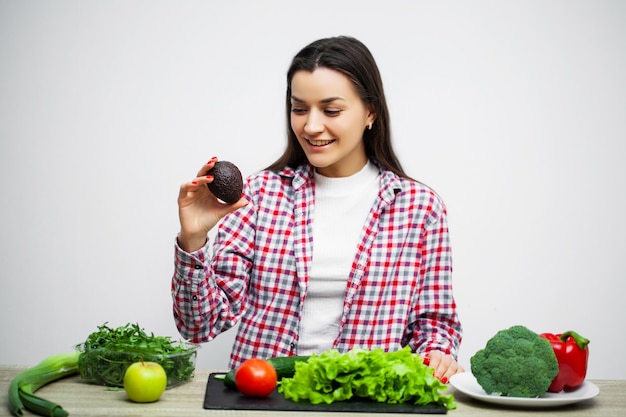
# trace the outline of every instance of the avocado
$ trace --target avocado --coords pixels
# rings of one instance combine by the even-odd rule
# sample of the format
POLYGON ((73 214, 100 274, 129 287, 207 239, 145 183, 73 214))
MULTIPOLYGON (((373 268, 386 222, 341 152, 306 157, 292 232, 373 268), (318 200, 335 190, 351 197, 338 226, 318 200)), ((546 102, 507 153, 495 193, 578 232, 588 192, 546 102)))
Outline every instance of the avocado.
POLYGON ((207 175, 211 175, 215 178, 212 182, 207 184, 210 191, 219 199, 229 204, 233 204, 239 200, 242 196, 243 186, 243 181, 241 172, 233 163, 226 161, 217 161, 213 168, 207 172, 207 175))

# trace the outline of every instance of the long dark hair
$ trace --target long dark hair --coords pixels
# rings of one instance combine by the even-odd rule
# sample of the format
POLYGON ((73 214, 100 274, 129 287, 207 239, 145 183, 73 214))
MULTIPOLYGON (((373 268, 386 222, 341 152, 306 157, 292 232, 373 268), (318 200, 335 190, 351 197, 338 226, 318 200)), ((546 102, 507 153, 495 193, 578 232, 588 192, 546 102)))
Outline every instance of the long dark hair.
POLYGON ((291 105, 291 81, 296 72, 302 70, 312 72, 318 68, 328 68, 339 72, 348 77, 363 102, 375 112, 376 118, 371 129, 365 129, 363 138, 367 157, 388 170, 393 172, 402 177, 407 177, 392 147, 389 114, 379 70, 371 53, 365 45, 354 37, 340 36, 317 40, 302 49, 293 59, 287 74, 286 107, 288 140, 286 149, 282 156, 266 169, 276 171, 288 166, 296 167, 308 160, 290 125, 291 105))

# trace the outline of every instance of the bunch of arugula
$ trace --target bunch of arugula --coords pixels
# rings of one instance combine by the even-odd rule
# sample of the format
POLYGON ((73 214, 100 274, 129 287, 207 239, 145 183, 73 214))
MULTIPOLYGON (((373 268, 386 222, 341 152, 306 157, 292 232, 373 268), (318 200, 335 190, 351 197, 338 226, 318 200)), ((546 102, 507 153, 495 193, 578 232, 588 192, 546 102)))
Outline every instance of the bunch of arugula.
POLYGON ((169 336, 155 336, 153 332, 149 334, 137 324, 128 324, 115 328, 109 327, 106 323, 98 327, 98 331, 91 333, 83 344, 76 346, 81 352, 78 361, 78 367, 81 378, 88 381, 113 387, 123 387, 123 378, 127 367, 134 362, 143 361, 157 362, 163 367, 167 375, 167 384, 168 388, 192 379, 195 371, 195 358, 197 354, 196 346, 181 341, 177 342, 172 340, 169 336))
POLYGON ((312 356, 308 361, 296 363, 294 378, 283 378, 278 388, 286 398, 294 401, 307 400, 314 404, 329 403, 356 398, 363 398, 379 402, 394 403, 413 403, 418 405, 439 404, 449 409, 457 408, 452 394, 442 394, 438 391, 447 389, 446 385, 433 376, 433 370, 425 365, 419 355, 414 354, 406 347, 398 351, 386 352, 381 349, 369 350, 357 348, 343 354, 333 349, 312 356))

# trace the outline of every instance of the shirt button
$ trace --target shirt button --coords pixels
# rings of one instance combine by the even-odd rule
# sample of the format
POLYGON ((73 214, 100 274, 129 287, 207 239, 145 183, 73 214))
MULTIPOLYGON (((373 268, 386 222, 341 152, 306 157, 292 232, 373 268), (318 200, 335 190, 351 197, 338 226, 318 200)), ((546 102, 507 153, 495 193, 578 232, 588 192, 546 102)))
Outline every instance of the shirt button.
POLYGON ((201 265, 194 265, 194 267, 196 270, 201 269, 203 269, 203 266, 201 265))
POLYGON ((192 298, 192 300, 197 301, 198 300, 198 296, 197 295, 193 295, 192 298))

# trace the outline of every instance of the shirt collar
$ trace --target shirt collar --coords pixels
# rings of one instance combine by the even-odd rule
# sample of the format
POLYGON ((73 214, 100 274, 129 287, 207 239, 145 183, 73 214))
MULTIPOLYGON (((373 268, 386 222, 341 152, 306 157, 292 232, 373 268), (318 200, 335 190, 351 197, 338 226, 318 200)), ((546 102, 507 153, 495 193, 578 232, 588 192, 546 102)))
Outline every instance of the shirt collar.
MULTIPOLYGON (((380 195, 386 202, 392 202, 395 198, 396 194, 406 188, 403 180, 396 174, 383 168, 378 161, 372 161, 378 167, 381 176, 380 183, 380 195)), ((305 163, 295 168, 291 167, 286 167, 279 171, 278 175, 288 178, 292 178, 292 185, 294 190, 298 190, 313 181, 314 177, 314 169, 312 165, 308 163, 305 163)))

